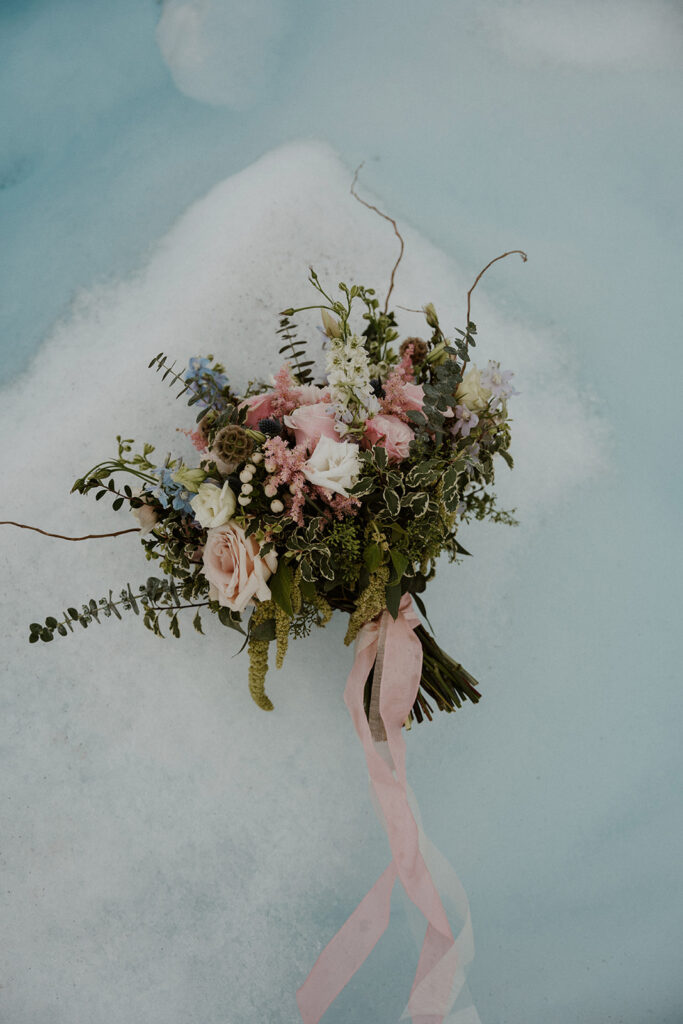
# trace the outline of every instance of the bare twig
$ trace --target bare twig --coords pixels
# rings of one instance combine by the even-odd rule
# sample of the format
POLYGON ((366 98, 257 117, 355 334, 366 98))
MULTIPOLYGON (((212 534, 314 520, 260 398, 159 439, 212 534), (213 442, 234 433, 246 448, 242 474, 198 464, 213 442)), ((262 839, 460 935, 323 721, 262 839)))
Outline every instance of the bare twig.
POLYGON ((62 539, 73 542, 94 539, 99 539, 111 537, 116 537, 125 534, 134 532, 136 533, 140 532, 140 528, 131 528, 110 533, 98 534, 93 534, 80 537, 71 537, 55 533, 51 533, 35 527, 11 521, 0 521, 0 525, 9 525, 34 531, 46 536, 62 539))
POLYGON ((477 276, 472 286, 467 293, 467 312, 466 333, 469 333, 470 316, 471 300, 471 296, 477 285, 480 280, 492 265, 496 262, 514 254, 519 254, 525 263, 528 258, 527 254, 521 250, 511 250, 500 255, 490 261, 480 272, 477 276))
POLYGON ((388 313, 389 301, 394 287, 395 275, 403 256, 405 246, 403 238, 399 230, 395 220, 380 210, 376 206, 369 203, 358 195, 355 189, 359 173, 364 165, 364 161, 356 168, 350 190, 355 199, 367 208, 375 212, 384 219, 391 223, 400 245, 400 250, 399 255, 392 269, 389 287, 385 301, 384 313, 388 313))

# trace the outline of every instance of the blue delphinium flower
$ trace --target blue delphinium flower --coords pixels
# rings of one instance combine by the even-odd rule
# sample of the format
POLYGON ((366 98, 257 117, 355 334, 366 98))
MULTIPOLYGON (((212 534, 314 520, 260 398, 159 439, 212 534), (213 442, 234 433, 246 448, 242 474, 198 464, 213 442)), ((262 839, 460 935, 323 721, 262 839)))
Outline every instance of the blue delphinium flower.
POLYGON ((187 370, 184 378, 186 382, 194 384, 202 396, 197 403, 201 406, 211 405, 215 408, 220 402, 220 392, 227 387, 229 382, 227 377, 212 366, 212 360, 204 357, 192 357, 189 361, 187 370))
POLYGON ((190 516, 194 515, 190 502, 195 495, 173 479, 173 470, 165 466, 154 468, 153 473, 158 479, 158 485, 148 485, 147 490, 153 494, 165 509, 171 507, 190 516))

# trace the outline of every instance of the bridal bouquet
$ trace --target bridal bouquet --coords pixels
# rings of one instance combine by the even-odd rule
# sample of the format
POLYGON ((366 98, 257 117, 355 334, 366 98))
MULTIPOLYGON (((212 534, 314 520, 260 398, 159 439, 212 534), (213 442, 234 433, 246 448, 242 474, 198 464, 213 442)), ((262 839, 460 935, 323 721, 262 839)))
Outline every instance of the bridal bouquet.
MULTIPOLYGON (((492 488, 496 455, 511 466, 508 400, 513 393, 510 373, 493 360, 483 369, 467 364, 477 328, 471 322, 449 342, 431 303, 423 308, 429 336, 405 338, 394 348, 400 336, 394 313, 381 311, 373 289, 340 283, 338 298, 329 295, 312 269, 309 280, 318 293, 324 333, 324 377, 316 382, 304 343, 296 339, 293 308, 282 312, 279 328, 287 361, 269 383, 252 383, 241 395, 235 392, 223 366, 212 357, 190 359, 187 371, 179 373, 161 352, 151 363, 198 410, 194 427, 185 431, 198 453, 192 464, 171 455, 159 462, 151 443, 134 452, 133 441, 119 437, 116 457, 95 466, 74 483, 74 491, 112 498, 115 510, 126 504, 137 518, 147 559, 158 562, 164 575, 83 605, 31 626, 30 641, 45 640, 126 610, 142 614, 144 625, 161 636, 164 619, 172 636, 180 636, 180 612, 194 610, 194 627, 202 632, 201 611, 216 613, 221 623, 246 634, 250 662, 249 689, 258 706, 269 711, 273 706, 265 690, 270 645, 274 642, 276 666, 281 667, 290 637, 305 637, 313 625, 324 626, 336 608, 350 614, 345 643, 353 643, 363 626, 387 611, 396 620, 404 595, 410 595, 424 615, 423 593, 443 552, 452 560, 468 553, 457 538, 459 524, 472 518, 514 523, 510 513, 498 509, 492 488), (362 308, 362 334, 351 327, 357 305, 362 308)), ((434 709, 449 711, 480 698, 471 675, 445 653, 421 624, 415 630, 423 650, 420 685, 405 725, 431 717, 434 709)), ((371 686, 366 686, 365 703, 369 711, 371 686)))
POLYGON ((140 526, 94 537, 138 531, 148 560, 157 563, 161 574, 30 625, 30 642, 47 641, 102 619, 133 611, 154 634, 179 636, 182 614, 188 610, 201 634, 203 612, 214 613, 222 624, 243 634, 249 655, 249 690, 260 709, 274 709, 265 687, 271 644, 280 668, 291 638, 305 637, 339 610, 349 614, 346 643, 355 642, 355 659, 343 695, 365 751, 370 778, 391 846, 392 862, 337 935, 328 944, 296 995, 303 1021, 315 1024, 376 944, 389 922, 391 891, 397 877, 428 923, 406 1014, 416 1021, 440 1022, 464 992, 463 966, 472 954, 468 911, 457 879, 449 877, 420 828, 406 779, 404 727, 480 699, 473 676, 441 648, 419 619, 413 605, 427 618, 422 596, 444 552, 452 562, 468 554, 457 538, 460 524, 474 518, 513 524, 512 513, 498 508, 493 487, 497 457, 511 468, 509 404, 512 374, 493 359, 481 368, 471 362, 477 327, 470 319, 470 297, 486 266, 468 293, 466 327, 446 337, 433 304, 424 305, 425 337, 403 337, 389 303, 398 257, 383 309, 372 288, 341 283, 332 294, 310 270, 316 302, 280 313, 282 367, 268 382, 253 381, 240 392, 214 356, 192 358, 182 371, 161 352, 149 363, 194 409, 195 421, 182 428, 197 452, 190 460, 170 454, 160 459, 151 443, 136 451, 133 441, 119 436, 116 456, 93 467, 76 481, 72 490, 130 508, 140 526), (292 319, 303 310, 320 310, 323 338, 319 353, 309 352, 292 319), (456 939, 432 875, 435 863, 466 923, 456 939))

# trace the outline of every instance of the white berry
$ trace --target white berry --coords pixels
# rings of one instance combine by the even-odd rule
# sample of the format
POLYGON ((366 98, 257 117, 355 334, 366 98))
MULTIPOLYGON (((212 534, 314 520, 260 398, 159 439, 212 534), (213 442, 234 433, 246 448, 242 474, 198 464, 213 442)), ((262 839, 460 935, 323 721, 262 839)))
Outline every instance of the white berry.
POLYGON ((251 497, 240 494, 237 499, 239 504, 243 506, 248 506, 251 502, 251 497))
POLYGON ((253 471, 249 467, 245 467, 239 474, 239 478, 242 483, 249 483, 253 476, 253 471))
POLYGON ((250 483, 243 483, 241 490, 242 495, 248 495, 252 493, 253 489, 253 485, 250 483))
POLYGON ((283 502, 278 499, 271 501, 270 508, 273 513, 280 513, 284 510, 284 506, 283 502))
POLYGON ((271 483, 267 483, 264 487, 264 492, 266 496, 270 498, 274 497, 277 493, 277 487, 271 483))
POLYGON ((260 452, 256 452, 251 456, 251 461, 255 464, 259 464, 263 459, 263 454, 260 452))

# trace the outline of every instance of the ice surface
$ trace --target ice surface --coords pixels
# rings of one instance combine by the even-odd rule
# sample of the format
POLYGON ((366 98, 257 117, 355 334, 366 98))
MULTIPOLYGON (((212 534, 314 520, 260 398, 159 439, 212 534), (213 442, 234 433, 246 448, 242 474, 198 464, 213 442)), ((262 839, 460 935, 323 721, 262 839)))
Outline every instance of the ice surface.
POLYGON ((570 4, 545 3, 540 0, 504 0, 482 8, 482 18, 488 25, 493 39, 509 58, 522 63, 570 65, 587 69, 613 69, 634 70, 672 68, 680 64, 683 53, 683 13, 679 5, 665 0, 603 0, 598 4, 589 0, 575 0, 570 4))
POLYGON ((239 110, 251 105, 259 99, 276 63, 273 52, 287 24, 285 4, 280 0, 250 0, 249 4, 236 0, 165 0, 156 33, 161 52, 179 89, 194 99, 239 110))
MULTIPOLYGON (((383 869, 388 851, 368 800, 363 756, 340 696, 352 655, 343 645, 344 617, 291 650, 284 669, 268 681, 276 712, 264 715, 251 702, 235 635, 208 621, 205 640, 188 628, 181 641, 159 642, 133 620, 108 623, 48 646, 26 644, 27 623, 148 573, 134 536, 76 545, 3 529, 4 662, 11 671, 4 693, 3 786, 9 817, 4 829, 4 1019, 13 1024, 123 1024, 207 1024, 298 1020, 293 995, 321 948, 383 869)), ((396 242, 389 228, 348 196, 350 172, 324 144, 302 143, 279 149, 214 188, 163 238, 138 276, 82 294, 26 376, 3 399, 5 506, 19 520, 73 535, 128 526, 127 516, 67 493, 73 478, 112 450, 115 433, 155 442, 161 450, 188 451, 176 429, 191 424, 192 415, 145 366, 160 349, 180 358, 211 351, 224 360, 238 385, 277 367, 276 311, 311 298, 305 276, 310 262, 327 283, 355 280, 385 288, 396 242)), ((461 638, 477 672, 497 657, 476 658, 477 644, 500 638, 516 556, 528 546, 534 525, 593 477, 601 463, 600 430, 553 340, 501 315, 486 301, 484 287, 474 295, 482 358, 495 357, 517 372, 514 412, 516 472, 501 469, 501 496, 516 507, 524 524, 516 531, 486 526, 467 534, 477 546, 476 561, 456 569, 446 566, 428 597, 445 647, 461 638)), ((458 823, 476 815, 476 795, 448 782, 470 772, 463 736, 473 716, 468 711, 410 740, 417 777, 440 778, 441 796, 423 786, 426 831, 452 819, 444 852, 458 865, 459 856, 478 856, 458 823)), ((434 300, 446 325, 463 323, 465 291, 473 279, 407 226, 406 255, 398 276, 395 302, 412 308, 434 300)), ((400 1012, 413 955, 397 925, 350 997, 329 1012, 330 1020, 394 1020, 400 1012)), ((420 332, 421 315, 404 313, 404 331, 420 332)))

